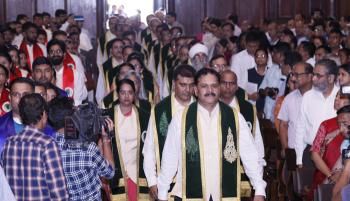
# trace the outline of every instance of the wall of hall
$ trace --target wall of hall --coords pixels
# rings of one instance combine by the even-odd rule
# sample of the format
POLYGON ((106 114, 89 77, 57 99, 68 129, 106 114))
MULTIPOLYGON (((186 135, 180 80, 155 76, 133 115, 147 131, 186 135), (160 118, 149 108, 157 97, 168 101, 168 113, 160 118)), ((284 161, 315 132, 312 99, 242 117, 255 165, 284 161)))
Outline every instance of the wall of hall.
MULTIPOLYGON (((350 0, 155 0, 155 8, 159 6, 166 7, 168 10, 177 12, 178 20, 184 24, 187 33, 193 35, 200 31, 200 22, 206 16, 212 16, 220 18, 224 18, 229 13, 236 13, 240 21, 247 19, 258 24, 259 19, 267 18, 272 19, 285 20, 293 16, 297 13, 302 13, 308 16, 313 9, 320 8, 324 10, 327 15, 331 14, 337 17, 345 15, 350 15, 350 0)), ((85 26, 93 36, 97 36, 103 32, 104 16, 106 4, 106 0, 0 0, 0 24, 5 21, 14 20, 17 14, 23 13, 31 16, 36 12, 41 12, 46 11, 53 15, 55 10, 59 8, 64 8, 70 13, 78 15, 84 15, 86 20, 85 26)))
POLYGON ((15 20, 16 16, 22 13, 27 15, 31 18, 35 12, 47 12, 54 16, 55 9, 66 9, 70 15, 70 13, 73 13, 76 15, 83 15, 85 18, 85 23, 84 27, 90 31, 91 35, 95 37, 97 35, 102 32, 103 28, 103 23, 98 23, 103 21, 103 15, 104 11, 105 0, 0 0, 0 23, 3 23, 5 21, 10 21, 15 20))
POLYGON ((268 18, 269 19, 276 19, 280 21, 285 21, 289 18, 293 17, 296 13, 301 13, 307 16, 310 15, 311 11, 317 8, 322 9, 326 15, 332 15, 338 17, 345 15, 350 15, 350 0, 191 0, 168 0, 168 10, 175 11, 178 17, 178 20, 184 24, 187 33, 192 34, 200 32, 200 23, 202 19, 207 16, 211 16, 221 18, 225 18, 228 13, 236 13, 240 22, 244 20, 249 20, 254 23, 258 23, 260 19, 268 18))

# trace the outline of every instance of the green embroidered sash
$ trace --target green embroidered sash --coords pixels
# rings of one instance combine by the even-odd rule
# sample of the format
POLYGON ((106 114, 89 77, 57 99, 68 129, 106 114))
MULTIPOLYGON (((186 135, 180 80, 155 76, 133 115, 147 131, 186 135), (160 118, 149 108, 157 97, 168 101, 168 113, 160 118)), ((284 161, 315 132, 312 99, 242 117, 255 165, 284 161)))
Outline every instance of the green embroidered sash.
POLYGON ((157 104, 152 111, 151 119, 152 118, 154 118, 154 123, 153 127, 154 135, 154 140, 155 144, 158 149, 156 149, 157 173, 158 172, 159 174, 160 170, 160 163, 165 142, 167 134, 168 127, 172 118, 173 114, 172 113, 172 103, 173 95, 170 95, 157 104))
MULTIPOLYGON (((205 183, 211 181, 205 181, 203 146, 202 136, 205 136, 205 131, 201 131, 198 127, 197 111, 198 103, 194 102, 183 112, 182 127, 182 154, 183 159, 182 166, 183 181, 182 190, 182 200, 201 200, 206 197, 205 187, 205 183)), ((219 102, 220 112, 218 119, 219 141, 219 159, 220 163, 219 167, 220 175, 220 190, 221 200, 227 199, 232 200, 238 200, 240 196, 239 184, 240 182, 240 175, 238 167, 240 167, 238 140, 238 117, 235 111, 224 103, 219 102), (238 158, 232 160, 232 157, 228 157, 224 152, 229 151, 226 146, 234 144, 233 148, 236 152, 236 157, 238 158)))
MULTIPOLYGON (((256 116, 257 118, 256 110, 255 106, 250 103, 243 98, 243 96, 236 96, 239 108, 237 109, 242 115, 245 119, 254 137, 256 128, 256 116)), ((241 166, 241 196, 244 197, 250 197, 251 195, 252 186, 247 175, 245 173, 243 166, 241 166)))

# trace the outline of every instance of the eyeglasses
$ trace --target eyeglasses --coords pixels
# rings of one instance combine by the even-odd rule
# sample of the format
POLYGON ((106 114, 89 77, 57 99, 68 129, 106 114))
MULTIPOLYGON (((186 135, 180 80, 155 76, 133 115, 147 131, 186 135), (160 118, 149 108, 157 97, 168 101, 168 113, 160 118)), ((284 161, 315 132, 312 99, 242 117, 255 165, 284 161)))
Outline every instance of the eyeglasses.
POLYGON ((290 73, 291 78, 292 77, 296 77, 297 78, 303 75, 309 74, 311 73, 307 73, 303 72, 305 73, 290 73))
POLYGON ((319 79, 323 77, 328 76, 328 74, 322 74, 324 75, 317 73, 313 73, 313 77, 317 77, 315 78, 319 79))
POLYGON ((225 64, 216 64, 212 66, 212 68, 221 70, 226 68, 228 66, 225 64))
POLYGON ((49 55, 63 55, 63 51, 59 49, 57 50, 51 50, 49 51, 49 55))
POLYGON ((10 95, 15 98, 21 98, 26 95, 30 94, 30 92, 18 93, 20 92, 11 92, 10 95))
POLYGON ((236 85, 236 82, 235 82, 222 81, 219 83, 223 86, 228 86, 226 87, 236 85))

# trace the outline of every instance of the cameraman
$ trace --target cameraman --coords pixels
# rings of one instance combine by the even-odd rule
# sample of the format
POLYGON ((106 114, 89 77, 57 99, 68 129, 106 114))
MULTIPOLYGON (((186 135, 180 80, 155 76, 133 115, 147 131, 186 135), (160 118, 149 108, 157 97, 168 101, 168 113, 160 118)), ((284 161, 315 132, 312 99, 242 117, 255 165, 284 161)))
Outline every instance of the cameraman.
MULTIPOLYGON (((341 146, 341 151, 345 149, 349 149, 349 137, 350 129, 349 131, 350 121, 350 105, 343 107, 337 111, 338 121, 338 123, 340 127, 340 132, 345 134, 346 133, 347 135, 341 146)), ((342 171, 339 179, 335 185, 333 189, 333 194, 332 201, 340 201, 342 200, 341 195, 341 189, 349 183, 350 175, 350 160, 348 157, 347 159, 343 159, 344 167, 342 171)))
MULTIPOLYGON (((74 104, 72 100, 66 97, 57 97, 49 103, 49 111, 48 116, 52 126, 56 131, 56 140, 59 146, 61 153, 65 175, 68 185, 69 196, 71 200, 88 200, 101 201, 101 181, 99 177, 104 177, 110 179, 114 176, 114 163, 110 144, 110 140, 104 128, 102 128, 102 136, 99 140, 102 145, 102 150, 100 150, 95 142, 91 139, 85 141, 89 142, 84 146, 70 146, 65 138, 64 134, 65 118, 74 114, 73 106, 74 104)), ((106 120, 109 131, 113 130, 113 122, 109 119, 106 120)), ((82 122, 88 122, 85 118, 82 122)))

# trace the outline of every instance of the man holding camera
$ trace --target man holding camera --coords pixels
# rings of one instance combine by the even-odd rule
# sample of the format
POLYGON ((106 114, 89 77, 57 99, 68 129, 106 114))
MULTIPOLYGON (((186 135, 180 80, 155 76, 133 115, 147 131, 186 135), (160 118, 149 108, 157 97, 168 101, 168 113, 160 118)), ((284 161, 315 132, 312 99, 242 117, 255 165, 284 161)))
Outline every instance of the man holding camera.
MULTIPOLYGON (((113 157, 111 149, 110 140, 104 127, 102 127, 102 135, 100 140, 97 132, 89 132, 89 130, 95 131, 94 126, 99 120, 88 115, 87 116, 81 115, 85 109, 91 105, 81 105, 75 112, 73 109, 73 101, 66 97, 54 98, 49 104, 49 110, 48 114, 49 120, 56 131, 56 140, 60 149, 62 158, 64 171, 68 185, 69 196, 71 200, 88 200, 101 201, 101 182, 100 177, 104 177, 109 179, 113 177, 115 172, 113 157), (72 118, 77 131, 76 135, 76 139, 70 139, 71 135, 67 135, 65 128, 67 122, 67 118, 72 118), (85 123, 93 126, 83 129, 85 123), (95 142, 98 140, 100 148, 95 142), (85 122, 82 124, 79 122, 85 122)), ((113 130, 113 124, 112 120, 108 119, 106 121, 108 130, 113 130)), ((91 115, 98 116, 97 114, 89 114, 91 115)))

